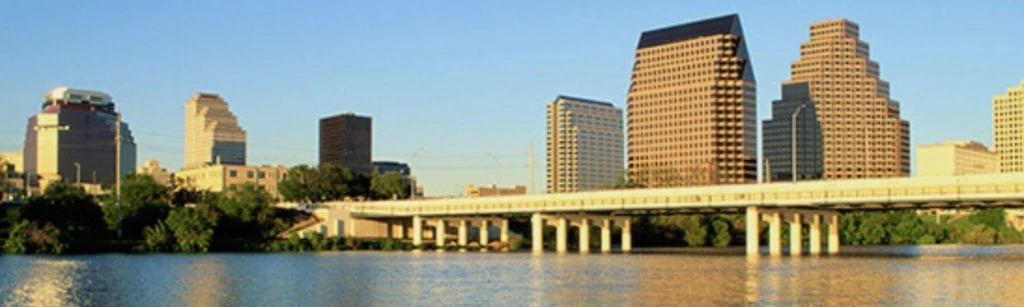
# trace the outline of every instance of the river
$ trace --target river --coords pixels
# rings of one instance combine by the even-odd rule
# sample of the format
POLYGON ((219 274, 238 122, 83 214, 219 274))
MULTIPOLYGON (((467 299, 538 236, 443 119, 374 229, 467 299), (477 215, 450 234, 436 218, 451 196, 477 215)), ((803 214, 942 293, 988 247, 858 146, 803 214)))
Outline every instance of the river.
POLYGON ((627 254, 558 255, 554 254, 453 252, 348 252, 322 253, 163 255, 0 256, 0 298, 4 305, 53 306, 75 305, 132 306, 342 306, 479 305, 486 304, 509 305, 693 306, 716 305, 878 305, 1024 305, 1024 245, 1009 246, 843 247, 844 256, 828 257, 746 258, 740 250, 682 249, 655 249, 627 254))

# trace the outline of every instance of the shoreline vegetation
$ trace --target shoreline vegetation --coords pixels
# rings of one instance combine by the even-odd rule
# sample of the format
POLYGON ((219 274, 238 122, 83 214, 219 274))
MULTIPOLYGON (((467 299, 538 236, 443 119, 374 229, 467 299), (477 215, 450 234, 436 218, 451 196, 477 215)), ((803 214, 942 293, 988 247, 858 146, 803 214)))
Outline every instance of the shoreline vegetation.
MULTIPOLYGON (((122 203, 120 213, 113 194, 102 196, 87 195, 82 188, 68 183, 53 183, 40 195, 33 196, 22 202, 0 206, 0 254, 169 253, 244 252, 298 252, 376 250, 385 251, 408 250, 435 250, 433 243, 415 247, 407 240, 327 237, 313 232, 301 238, 295 231, 296 226, 317 219, 307 212, 272 206, 278 200, 253 184, 233 185, 223 194, 199 191, 179 182, 165 187, 146 175, 128 175, 122 184, 122 203), (116 235, 120 224, 121 236, 116 235)), ((921 215, 912 210, 844 213, 840 216, 841 245, 1004 244, 1023 243, 1024 234, 1007 224, 1004 209, 988 208, 949 216, 921 215)), ((406 181, 396 174, 366 176, 354 174, 347 169, 326 165, 319 167, 298 166, 291 169, 279 185, 283 201, 315 202, 357 198, 368 199, 406 198, 409 190, 406 181)), ((745 218, 743 214, 694 214, 633 217, 633 247, 712 247, 743 246, 745 242, 745 218)), ((464 247, 449 245, 444 250, 518 250, 529 246, 529 222, 526 216, 510 216, 511 237, 506 247, 495 242, 485 247, 476 242, 464 247)), ((554 226, 544 228, 544 249, 553 249, 555 234, 554 226)), ((767 224, 762 222, 760 231, 762 242, 767 242, 767 224)), ((788 225, 783 223, 782 240, 788 242, 788 225)), ((591 247, 599 246, 599 236, 591 236, 591 247)), ((578 240, 569 240, 569 250, 577 249, 578 240)), ((613 244, 618 242, 620 229, 614 229, 613 244)), ((803 239, 807 245, 809 229, 805 224, 803 239)), ((578 229, 569 229, 569 238, 576 238, 578 229)))

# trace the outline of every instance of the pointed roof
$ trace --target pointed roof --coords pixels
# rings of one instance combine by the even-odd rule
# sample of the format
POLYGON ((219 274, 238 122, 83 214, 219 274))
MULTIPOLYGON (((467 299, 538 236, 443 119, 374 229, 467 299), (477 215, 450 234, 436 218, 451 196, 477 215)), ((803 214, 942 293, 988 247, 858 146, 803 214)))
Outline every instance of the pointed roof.
POLYGON ((643 32, 637 47, 638 49, 681 41, 699 37, 720 34, 728 34, 733 33, 734 28, 739 22, 739 18, 738 14, 732 14, 721 16, 689 23, 672 26, 643 32))

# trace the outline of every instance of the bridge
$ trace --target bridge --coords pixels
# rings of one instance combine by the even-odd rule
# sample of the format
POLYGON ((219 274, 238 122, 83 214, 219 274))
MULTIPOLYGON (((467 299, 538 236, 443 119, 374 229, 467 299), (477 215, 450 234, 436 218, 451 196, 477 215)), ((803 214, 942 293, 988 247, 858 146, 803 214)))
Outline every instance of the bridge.
MULTIPOLYGON (((815 181, 671 188, 627 189, 571 193, 470 198, 323 203, 319 205, 326 220, 318 229, 326 234, 332 227, 336 236, 385 236, 397 238, 412 238, 414 245, 423 245, 425 235, 435 239, 437 244, 444 245, 450 225, 457 225, 458 245, 466 246, 469 227, 479 228, 481 244, 487 243, 490 227, 500 225, 501 242, 508 241, 508 215, 531 215, 533 252, 542 252, 542 235, 545 222, 556 225, 556 252, 566 252, 568 227, 579 227, 580 242, 589 242, 591 227, 601 227, 601 252, 610 252, 612 226, 622 228, 621 249, 629 252, 632 247, 630 217, 641 215, 693 213, 746 213, 746 252, 752 256, 760 253, 759 231, 761 222, 769 223, 769 255, 781 255, 781 225, 784 220, 790 225, 790 254, 799 255, 802 251, 801 229, 806 223, 809 227, 810 254, 821 254, 821 222, 827 225, 827 250, 831 255, 839 251, 838 213, 846 211, 907 209, 961 209, 985 207, 1024 208, 1024 174, 996 174, 992 175, 815 181)), ((580 252, 589 252, 589 244, 580 244, 580 252)))

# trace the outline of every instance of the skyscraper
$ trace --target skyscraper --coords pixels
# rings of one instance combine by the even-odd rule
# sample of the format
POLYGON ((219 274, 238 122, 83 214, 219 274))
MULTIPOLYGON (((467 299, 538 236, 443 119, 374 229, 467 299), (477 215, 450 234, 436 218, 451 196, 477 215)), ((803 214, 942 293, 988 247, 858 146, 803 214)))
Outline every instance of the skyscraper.
MULTIPOLYGON (((29 118, 23 151, 24 167, 31 185, 43 188, 51 182, 60 181, 105 184, 115 183, 117 176, 116 135, 118 114, 111 96, 101 92, 57 87, 46 94, 42 108, 42 112, 29 118)), ((127 123, 121 121, 121 176, 133 172, 136 167, 136 146, 127 123)))
POLYGON ((993 119, 994 143, 995 151, 998 157, 999 171, 1004 173, 1024 171, 1024 80, 1020 85, 1008 88, 1005 94, 993 96, 993 119))
POLYGON ((617 178, 623 176, 623 145, 622 110, 607 102, 564 96, 559 96, 547 105, 547 193, 554 193, 582 191, 607 187, 615 183, 617 178))
POLYGON ((197 168, 213 164, 246 165, 246 146, 247 134, 239 125, 236 116, 229 111, 228 104, 219 95, 207 93, 197 93, 186 103, 185 118, 185 168, 197 168))
POLYGON ((650 186, 671 186, 753 182, 757 180, 756 101, 756 83, 739 17, 735 14, 644 32, 639 39, 627 100, 628 116, 628 169, 635 179, 650 186))
POLYGON ((809 86, 805 81, 782 85, 782 99, 772 102, 772 119, 763 121, 762 134, 764 165, 764 172, 767 177, 766 181, 781 180, 793 180, 793 155, 795 151, 797 168, 795 171, 797 180, 807 180, 822 179, 824 170, 823 145, 823 136, 814 101, 810 99, 809 86), (796 147, 792 146, 795 139, 796 147))
MULTIPOLYGON (((900 104, 889 97, 889 83, 880 79, 879 64, 869 59, 869 45, 859 39, 859 27, 856 23, 843 19, 835 19, 810 24, 810 40, 801 44, 800 59, 791 64, 791 79, 783 84, 803 83, 807 84, 822 133, 824 161, 823 179, 875 178, 909 176, 910 171, 909 123, 899 118, 900 104)), ((774 172, 777 161, 769 161, 774 172)), ((776 146, 765 143, 766 148, 776 146)))
POLYGON ((331 164, 348 168, 354 172, 367 174, 373 172, 372 155, 372 118, 360 116, 350 113, 346 113, 320 119, 319 138, 320 138, 319 159, 320 164, 331 164))

